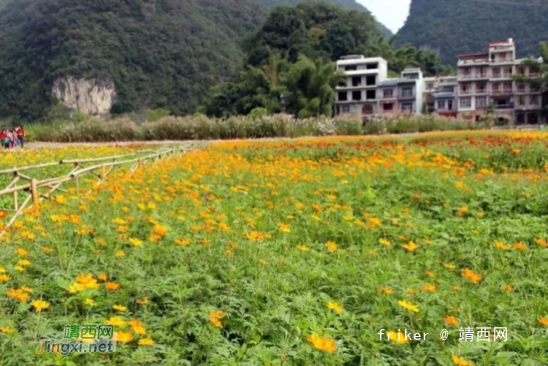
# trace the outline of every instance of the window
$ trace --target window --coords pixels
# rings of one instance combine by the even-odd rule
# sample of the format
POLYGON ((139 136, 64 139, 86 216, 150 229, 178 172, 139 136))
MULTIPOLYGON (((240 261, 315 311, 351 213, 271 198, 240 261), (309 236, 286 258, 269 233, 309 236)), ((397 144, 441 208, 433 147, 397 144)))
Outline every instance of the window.
POLYGON ((342 109, 342 113, 350 113, 350 107, 347 105, 343 105, 341 109, 342 109))
POLYGON ((341 101, 347 101, 347 92, 339 92, 338 95, 338 100, 341 101))
POLYGON ((478 97, 480 98, 476 98, 476 106, 479 108, 485 108, 487 105, 487 98, 485 97, 478 97))
POLYGON ((525 84, 523 83, 518 83, 517 86, 518 92, 525 92, 525 84))
POLYGON ((376 85, 376 76, 374 75, 372 76, 367 76, 366 79, 366 85, 368 86, 372 86, 376 85))
POLYGON ((394 94, 394 93, 393 89, 385 89, 383 92, 383 97, 386 98, 392 98, 394 94))
POLYGON ((376 90, 367 90, 366 95, 366 99, 368 100, 372 100, 376 99, 376 90))
POLYGON ((361 77, 353 77, 352 80, 352 86, 354 87, 361 86, 361 77))
POLYGON ((529 113, 528 116, 528 124, 538 124, 538 114, 536 113, 529 113))
POLYGON ((518 99, 518 105, 520 106, 524 106, 526 104, 525 101, 525 97, 521 96, 518 99))
POLYGON ((371 64, 367 64, 366 69, 370 70, 374 69, 378 69, 378 63, 373 63, 371 64))
POLYGON ((413 87, 403 87, 402 90, 401 96, 404 97, 413 97, 413 87))
POLYGON ((495 78, 499 78, 500 76, 500 69, 498 68, 493 68, 492 73, 492 77, 495 78))
POLYGON ((446 104, 444 100, 438 100, 437 103, 437 108, 440 110, 444 110, 446 104))
POLYGON ((352 94, 352 100, 355 101, 360 101, 362 99, 362 95, 361 91, 353 91, 352 94))
POLYGON ((479 83, 481 84, 477 84, 476 89, 477 89, 477 93, 486 93, 486 89, 487 87, 485 83, 479 83))
POLYGON ((471 102, 471 98, 461 98, 460 101, 460 107, 463 108, 471 108, 472 103, 471 102))
POLYGON ((426 86, 427 89, 433 89, 434 87, 434 83, 427 83, 426 86))
POLYGON ((347 71, 356 71, 357 69, 356 65, 348 65, 350 66, 346 66, 345 69, 347 71))
POLYGON ((539 100, 538 97, 539 96, 534 95, 532 97, 531 95, 530 104, 533 105, 537 105, 539 100))
POLYGON ((413 110, 413 103, 411 102, 403 102, 401 106, 401 110, 405 112, 412 112, 413 110))
POLYGON ((384 104, 383 109, 383 111, 387 111, 387 112, 395 110, 394 109, 394 105, 391 103, 387 104, 384 104))
POLYGON ((449 100, 447 103, 448 105, 447 110, 452 111, 453 109, 453 100, 449 100))
POLYGON ((517 113, 516 119, 516 123, 520 125, 521 124, 525 124, 525 114, 521 113, 519 113, 518 115, 517 113))
POLYGON ((522 67, 520 67, 517 69, 517 73, 520 75, 525 75, 525 69, 522 67))

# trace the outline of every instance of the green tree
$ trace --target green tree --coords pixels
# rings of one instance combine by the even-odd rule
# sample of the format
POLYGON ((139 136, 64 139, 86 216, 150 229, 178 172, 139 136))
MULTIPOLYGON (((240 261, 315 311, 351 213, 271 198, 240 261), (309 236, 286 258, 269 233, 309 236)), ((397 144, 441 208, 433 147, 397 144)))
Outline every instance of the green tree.
POLYGON ((287 110, 300 118, 305 118, 322 115, 331 115, 333 110, 333 104, 335 97, 335 86, 347 79, 345 75, 339 71, 335 72, 335 67, 333 62, 324 62, 321 58, 314 61, 301 54, 298 61, 290 67, 288 72, 284 76, 286 92, 288 103, 287 110))

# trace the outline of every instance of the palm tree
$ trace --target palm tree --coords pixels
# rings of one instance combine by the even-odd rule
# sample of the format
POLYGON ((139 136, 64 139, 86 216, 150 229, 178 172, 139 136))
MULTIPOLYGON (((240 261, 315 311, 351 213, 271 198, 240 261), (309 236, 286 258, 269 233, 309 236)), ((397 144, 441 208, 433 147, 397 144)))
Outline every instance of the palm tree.
POLYGON ((296 63, 292 65, 284 76, 284 84, 288 101, 288 111, 294 114, 300 118, 305 118, 322 115, 332 115, 333 111, 333 105, 335 98, 335 87, 340 83, 346 81, 346 76, 341 71, 335 71, 335 65, 331 62, 324 62, 321 58, 313 61, 302 54, 296 63))

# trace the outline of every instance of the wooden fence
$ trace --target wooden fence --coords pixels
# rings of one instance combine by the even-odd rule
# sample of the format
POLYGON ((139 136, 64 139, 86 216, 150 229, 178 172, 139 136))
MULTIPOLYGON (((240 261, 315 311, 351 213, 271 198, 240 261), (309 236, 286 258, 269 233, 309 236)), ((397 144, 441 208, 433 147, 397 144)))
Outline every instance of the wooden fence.
POLYGON ((129 166, 127 174, 131 174, 138 168, 147 163, 155 163, 159 161, 188 151, 191 147, 176 147, 159 151, 143 150, 133 153, 99 158, 64 160, 54 163, 49 163, 0 171, 0 175, 12 175, 12 180, 4 189, 0 190, 0 197, 13 196, 13 208, 1 209, 11 213, 12 215, 2 231, 0 236, 21 216, 25 209, 38 205, 41 199, 52 199, 52 194, 57 191, 68 192, 60 187, 66 182, 75 182, 77 194, 80 195, 80 180, 83 176, 92 175, 97 178, 99 183, 103 180, 116 168, 122 166, 129 166), (43 169, 61 165, 74 166, 68 174, 58 177, 39 180, 30 176, 29 171, 43 169), (21 181, 27 183, 18 185, 21 181), (144 152, 148 154, 141 156, 144 152))

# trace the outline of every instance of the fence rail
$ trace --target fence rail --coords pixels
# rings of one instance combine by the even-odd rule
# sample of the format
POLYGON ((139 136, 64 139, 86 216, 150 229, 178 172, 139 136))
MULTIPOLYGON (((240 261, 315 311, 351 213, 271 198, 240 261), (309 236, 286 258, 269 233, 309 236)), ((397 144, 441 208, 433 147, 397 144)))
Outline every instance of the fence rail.
POLYGON ((56 163, 49 163, 0 171, 0 175, 12 174, 13 178, 9 184, 0 191, 0 197, 13 195, 13 208, 1 209, 1 211, 13 213, 8 222, 0 232, 1 237, 23 213, 26 209, 39 204, 40 200, 51 199, 52 194, 57 191, 67 192, 60 187, 65 183, 75 181, 77 194, 80 195, 80 178, 87 175, 96 176, 99 184, 116 168, 122 166, 129 166, 128 174, 132 174, 138 168, 149 162, 155 163, 166 158, 182 154, 190 150, 192 145, 184 147, 176 147, 162 151, 148 150, 143 150, 133 153, 121 155, 97 158, 62 160, 56 163), (27 175, 28 171, 47 168, 61 165, 73 165, 74 167, 68 174, 56 177, 39 180, 27 175), (20 204, 20 194, 27 194, 20 204), (150 153, 141 157, 140 155, 144 152, 150 153), (18 185, 22 180, 28 183, 18 185))

